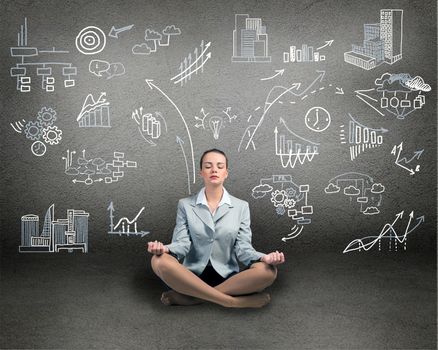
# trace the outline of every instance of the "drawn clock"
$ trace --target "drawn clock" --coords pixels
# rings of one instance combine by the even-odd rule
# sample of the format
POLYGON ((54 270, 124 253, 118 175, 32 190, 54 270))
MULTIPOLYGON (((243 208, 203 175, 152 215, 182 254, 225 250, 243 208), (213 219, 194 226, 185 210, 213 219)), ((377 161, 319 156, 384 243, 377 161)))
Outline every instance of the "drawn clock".
POLYGON ((316 132, 321 132, 327 129, 331 123, 331 119, 330 115, 328 111, 322 107, 313 107, 309 109, 305 116, 305 123, 308 128, 316 132))
POLYGON ((40 141, 36 141, 32 144, 31 149, 32 153, 36 156, 42 156, 44 155, 46 151, 46 147, 45 144, 40 141))

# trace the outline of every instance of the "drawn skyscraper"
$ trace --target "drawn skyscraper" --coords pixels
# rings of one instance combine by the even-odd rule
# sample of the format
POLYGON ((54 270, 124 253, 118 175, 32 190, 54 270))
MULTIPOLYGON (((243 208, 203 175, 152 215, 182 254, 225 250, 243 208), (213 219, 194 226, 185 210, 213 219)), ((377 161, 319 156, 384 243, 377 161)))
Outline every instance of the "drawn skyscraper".
POLYGON ((233 51, 232 62, 271 62, 271 58, 268 54, 268 36, 266 32, 266 27, 262 26, 262 22, 261 18, 249 18, 249 14, 235 14, 235 28, 233 31, 233 51))
POLYGON ((402 40, 403 14, 403 10, 387 9, 382 9, 380 13, 380 37, 382 41, 383 39, 385 49, 384 50, 385 61, 391 64, 398 61, 402 58, 402 40))

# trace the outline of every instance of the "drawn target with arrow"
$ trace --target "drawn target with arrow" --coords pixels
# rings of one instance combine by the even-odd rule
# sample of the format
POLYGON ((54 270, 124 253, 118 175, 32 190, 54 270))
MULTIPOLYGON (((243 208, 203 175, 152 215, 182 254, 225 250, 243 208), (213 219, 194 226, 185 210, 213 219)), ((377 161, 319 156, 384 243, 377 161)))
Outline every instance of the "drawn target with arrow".
POLYGON ((106 44, 106 36, 104 32, 100 28, 93 26, 88 26, 80 31, 76 38, 76 46, 78 50, 83 54, 87 55, 91 55, 96 54, 100 52, 105 48, 106 44))

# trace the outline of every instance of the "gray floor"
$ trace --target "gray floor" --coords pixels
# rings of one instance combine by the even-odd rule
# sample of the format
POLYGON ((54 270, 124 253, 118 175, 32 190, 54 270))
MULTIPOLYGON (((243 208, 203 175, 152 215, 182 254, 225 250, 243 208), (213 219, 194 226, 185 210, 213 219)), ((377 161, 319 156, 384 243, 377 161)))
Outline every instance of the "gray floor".
POLYGON ((232 310, 209 304, 190 307, 165 307, 159 301, 162 285, 152 274, 145 255, 135 253, 128 257, 122 254, 92 255, 43 255, 27 254, 2 256, 1 295, 1 348, 152 349, 436 349, 436 260, 434 253, 417 255, 407 252, 346 255, 330 253, 301 254, 290 257, 285 265, 281 266, 278 281, 271 287, 272 303, 261 310, 232 310))

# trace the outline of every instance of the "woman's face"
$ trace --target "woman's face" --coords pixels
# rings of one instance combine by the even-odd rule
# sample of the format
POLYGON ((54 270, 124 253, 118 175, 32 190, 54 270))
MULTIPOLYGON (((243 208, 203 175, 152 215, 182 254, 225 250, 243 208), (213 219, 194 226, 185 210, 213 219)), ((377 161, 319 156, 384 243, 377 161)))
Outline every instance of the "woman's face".
POLYGON ((200 174, 204 181, 205 186, 215 186, 222 185, 228 176, 228 172, 226 166, 226 159, 222 154, 214 152, 209 152, 204 156, 202 164, 202 169, 200 170, 200 174))

